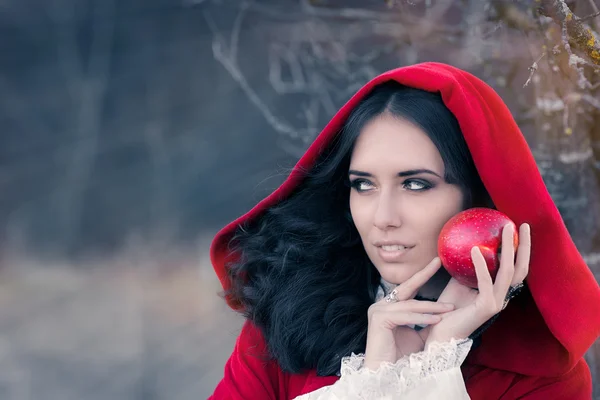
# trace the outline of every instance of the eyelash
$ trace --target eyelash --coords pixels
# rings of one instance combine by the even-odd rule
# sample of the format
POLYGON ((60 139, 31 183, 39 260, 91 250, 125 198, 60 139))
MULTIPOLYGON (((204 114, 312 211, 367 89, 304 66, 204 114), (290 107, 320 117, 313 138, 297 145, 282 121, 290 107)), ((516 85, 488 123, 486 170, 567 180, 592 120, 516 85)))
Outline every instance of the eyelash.
MULTIPOLYGON (((419 189, 408 189, 409 191, 416 192, 420 192, 428 190, 434 186, 428 182, 423 180, 417 179, 408 179, 402 183, 404 187, 411 183, 417 183, 423 187, 419 189)), ((361 190, 360 187, 362 184, 366 184, 370 186, 374 186, 371 182, 367 180, 362 178, 358 178, 350 181, 350 187, 355 190, 359 193, 363 193, 369 190, 361 190)))

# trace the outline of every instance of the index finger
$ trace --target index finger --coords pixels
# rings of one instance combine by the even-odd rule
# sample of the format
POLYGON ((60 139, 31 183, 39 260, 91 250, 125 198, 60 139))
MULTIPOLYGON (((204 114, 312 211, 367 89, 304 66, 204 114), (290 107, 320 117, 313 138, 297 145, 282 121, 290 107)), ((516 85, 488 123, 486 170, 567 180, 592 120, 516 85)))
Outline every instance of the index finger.
POLYGON ((439 257, 435 257, 430 263, 421 270, 413 275, 406 281, 397 286, 394 290, 396 290, 396 299, 403 301, 413 298, 419 289, 428 281, 430 280, 441 267, 441 261, 439 257))

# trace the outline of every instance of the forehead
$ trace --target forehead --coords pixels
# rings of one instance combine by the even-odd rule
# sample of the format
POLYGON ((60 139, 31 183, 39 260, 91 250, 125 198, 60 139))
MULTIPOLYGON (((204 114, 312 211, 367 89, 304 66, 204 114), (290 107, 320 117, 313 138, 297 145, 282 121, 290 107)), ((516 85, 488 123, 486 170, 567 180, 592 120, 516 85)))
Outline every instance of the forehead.
POLYGON ((351 164, 353 169, 380 167, 388 167, 397 171, 418 168, 426 168, 438 173, 443 176, 444 170, 444 164, 438 149, 425 132, 413 124, 405 120, 384 114, 373 119, 364 126, 355 144, 351 159, 351 164))

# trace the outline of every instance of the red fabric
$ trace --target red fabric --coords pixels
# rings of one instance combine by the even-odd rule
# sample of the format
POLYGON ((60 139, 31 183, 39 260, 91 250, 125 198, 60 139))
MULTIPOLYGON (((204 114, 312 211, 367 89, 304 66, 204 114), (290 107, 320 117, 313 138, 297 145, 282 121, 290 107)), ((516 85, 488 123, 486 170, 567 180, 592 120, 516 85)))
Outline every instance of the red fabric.
POLYGON ((269 359, 264 339, 258 328, 257 328, 247 320, 238 338, 232 355, 225 365, 224 378, 217 386, 209 400, 239 400, 243 399, 270 400, 292 399, 301 394, 313 391, 323 386, 330 385, 337 381, 338 377, 317 377, 314 370, 307 373, 294 375, 282 372, 274 360, 269 359))
MULTIPOLYGON (((332 140, 352 110, 375 85, 390 80, 409 86, 441 94, 444 102, 457 118, 480 175, 498 210, 506 214, 518 225, 526 222, 531 225, 532 251, 529 275, 527 281, 531 294, 517 297, 484 334, 481 346, 471 352, 462 368, 469 392, 473 399, 556 398, 587 399, 591 397, 591 383, 589 371, 582 357, 600 334, 600 288, 575 246, 545 186, 529 147, 505 104, 492 88, 476 77, 462 70, 441 63, 424 63, 393 70, 376 77, 359 90, 338 112, 311 145, 283 184, 246 214, 224 227, 216 236, 211 247, 211 260, 224 289, 229 287, 224 264, 232 256, 226 247, 237 226, 244 221, 258 217, 269 207, 286 198, 302 178, 302 170, 310 169, 323 146, 332 140)), ((273 364, 263 368, 245 356, 250 329, 247 324, 227 365, 225 377, 215 392, 214 399, 278 399, 293 398, 300 386, 303 393, 331 383, 335 378, 315 377, 314 373, 286 376, 273 364)), ((227 299, 233 309, 240 307, 234 299, 227 299)), ((253 339, 261 341, 261 337, 254 332, 253 339)))

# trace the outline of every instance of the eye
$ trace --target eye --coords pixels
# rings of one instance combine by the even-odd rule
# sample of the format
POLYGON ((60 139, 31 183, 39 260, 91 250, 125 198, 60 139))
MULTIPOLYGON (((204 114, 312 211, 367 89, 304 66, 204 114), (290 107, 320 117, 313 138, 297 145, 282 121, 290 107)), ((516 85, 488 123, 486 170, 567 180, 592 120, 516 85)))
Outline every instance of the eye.
POLYGON ((355 179, 350 182, 351 187, 359 193, 362 193, 370 190, 374 188, 374 185, 369 181, 365 179, 355 179))
POLYGON ((424 191, 432 188, 433 186, 428 182, 423 180, 419 180, 409 179, 410 180, 406 180, 403 184, 404 187, 411 191, 419 192, 420 191, 424 191))

